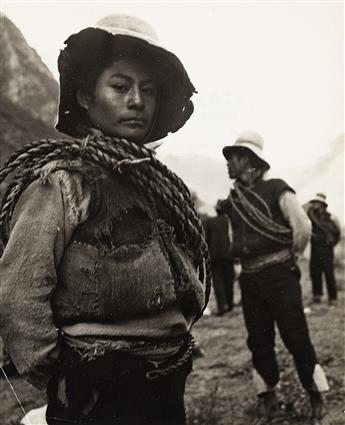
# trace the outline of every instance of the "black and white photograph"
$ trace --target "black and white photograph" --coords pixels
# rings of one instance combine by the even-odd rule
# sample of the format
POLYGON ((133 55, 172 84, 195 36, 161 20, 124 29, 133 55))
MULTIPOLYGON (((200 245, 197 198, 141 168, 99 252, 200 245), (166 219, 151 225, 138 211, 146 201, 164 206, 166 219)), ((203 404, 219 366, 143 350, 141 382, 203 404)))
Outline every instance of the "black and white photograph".
POLYGON ((344 73, 344 1, 192 1, 0 0, 0 425, 344 425, 345 415, 345 356, 344 73))

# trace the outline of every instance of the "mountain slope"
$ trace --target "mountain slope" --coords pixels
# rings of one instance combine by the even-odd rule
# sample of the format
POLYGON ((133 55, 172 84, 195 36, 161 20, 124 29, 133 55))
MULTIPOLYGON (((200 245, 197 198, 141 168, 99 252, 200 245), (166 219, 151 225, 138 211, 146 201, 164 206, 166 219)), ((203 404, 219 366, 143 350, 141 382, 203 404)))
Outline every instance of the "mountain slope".
MULTIPOLYGON (((318 192, 325 192, 327 196, 330 211, 335 214, 342 223, 344 223, 344 136, 340 136, 331 146, 328 153, 319 158, 313 166, 298 171, 286 169, 283 174, 278 174, 271 177, 280 177, 287 180, 295 189, 300 202, 304 203, 311 199, 318 192)), ((227 175, 225 162, 219 162, 209 158, 205 158, 197 155, 190 155, 183 157, 172 155, 160 155, 158 151, 158 157, 163 162, 185 181, 189 188, 195 192, 204 203, 204 212, 212 213, 214 206, 218 198, 224 198, 228 195, 231 183, 227 175)))
POLYGON ((300 175, 296 182, 296 186, 298 190, 299 199, 304 203, 311 199, 317 192, 324 192, 327 197, 327 201, 329 205, 329 210, 338 217, 343 224, 345 220, 344 213, 344 135, 340 135, 332 144, 328 152, 317 160, 313 166, 303 171, 300 175))
POLYGON ((6 16, 0 15, 0 124, 1 128, 0 139, 0 163, 4 160, 14 149, 37 138, 57 136, 54 126, 56 118, 58 94, 58 84, 35 50, 28 45, 21 33, 13 23, 6 16))

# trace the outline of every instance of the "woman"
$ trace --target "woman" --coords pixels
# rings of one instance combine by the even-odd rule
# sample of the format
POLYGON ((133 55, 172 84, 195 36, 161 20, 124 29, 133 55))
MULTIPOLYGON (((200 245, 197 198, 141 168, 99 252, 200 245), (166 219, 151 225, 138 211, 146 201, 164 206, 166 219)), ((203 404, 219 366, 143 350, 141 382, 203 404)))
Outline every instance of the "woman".
POLYGON ((183 398, 186 377, 191 369, 192 339, 189 332, 205 307, 209 293, 208 255, 203 231, 188 191, 181 180, 154 158, 154 142, 183 126, 193 111, 191 96, 195 90, 182 64, 174 54, 159 46, 155 33, 145 22, 131 17, 114 15, 102 19, 95 27, 87 28, 68 38, 58 60, 60 76, 60 102, 57 129, 71 137, 33 143, 11 157, 0 174, 0 180, 15 169, 16 175, 4 201, 0 220, 7 243, 0 261, 1 301, 1 335, 19 372, 40 389, 47 388, 48 404, 46 417, 48 424, 76 423, 119 424, 186 424, 183 398))

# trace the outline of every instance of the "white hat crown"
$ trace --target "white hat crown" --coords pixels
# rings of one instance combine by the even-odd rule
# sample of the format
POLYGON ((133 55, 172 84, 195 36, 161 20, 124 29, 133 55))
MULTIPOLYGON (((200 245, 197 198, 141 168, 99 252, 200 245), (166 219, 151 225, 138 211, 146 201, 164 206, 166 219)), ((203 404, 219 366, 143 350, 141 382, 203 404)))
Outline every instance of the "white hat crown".
POLYGON ((258 151, 263 151, 264 141, 263 137, 258 133, 251 131, 247 131, 240 134, 239 134, 234 144, 234 146, 238 146, 238 147, 242 146, 254 150, 255 154, 258 151))
POLYGON ((105 17, 99 20, 93 28, 98 28, 108 32, 114 35, 124 35, 138 38, 146 41, 150 43, 150 44, 159 45, 158 35, 152 27, 146 22, 138 18, 132 16, 126 15, 121 15, 114 14, 105 17))

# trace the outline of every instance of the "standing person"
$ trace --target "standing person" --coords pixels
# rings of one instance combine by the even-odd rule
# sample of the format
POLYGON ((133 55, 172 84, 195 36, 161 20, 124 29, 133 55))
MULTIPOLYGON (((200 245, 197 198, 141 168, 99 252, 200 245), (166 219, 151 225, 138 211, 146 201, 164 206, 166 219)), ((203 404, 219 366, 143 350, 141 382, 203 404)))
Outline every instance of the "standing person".
POLYGON ((217 216, 207 218, 204 222, 204 227, 211 260, 212 281, 217 305, 217 310, 216 315, 221 316, 226 312, 233 310, 234 264, 231 252, 231 247, 232 233, 231 225, 227 216, 221 212, 219 201, 215 207, 217 216))
POLYGON ((327 210, 328 205, 326 201, 326 195, 322 193, 317 193, 315 197, 309 201, 305 208, 312 223, 311 252, 309 267, 311 280, 312 284, 313 302, 320 303, 323 294, 322 283, 322 274, 325 276, 329 305, 335 305, 337 300, 337 290, 334 272, 334 246, 340 241, 340 229, 338 225, 327 210))
POLYGON ((154 31, 147 23, 129 16, 112 15, 68 38, 58 60, 60 76, 60 102, 57 129, 67 135, 58 140, 39 141, 25 147, 11 157, 0 174, 1 178, 14 170, 16 174, 12 189, 4 202, 1 219, 5 237, 5 247, 0 263, 1 296, 0 301, 1 335, 19 372, 38 388, 47 389, 48 403, 46 418, 49 425, 58 424, 182 425, 186 423, 184 403, 185 380, 192 367, 192 326, 201 316, 209 295, 208 253, 201 222, 195 210, 188 190, 181 180, 156 159, 152 147, 154 142, 181 128, 193 112, 192 96, 195 90, 180 60, 171 52, 160 46, 154 31))
POLYGON ((228 199, 222 203, 222 209, 229 215, 234 233, 233 256, 239 258, 242 268, 240 279, 243 313, 248 335, 248 346, 252 353, 254 383, 257 389, 259 399, 258 410, 270 419, 275 414, 277 407, 275 388, 279 380, 279 372, 275 352, 275 324, 277 324, 281 337, 287 348, 293 356, 301 383, 310 396, 312 419, 319 419, 322 414, 322 400, 320 392, 328 389, 327 380, 316 356, 315 351, 310 339, 306 320, 303 309, 300 282, 300 271, 296 263, 296 257, 302 253, 309 240, 311 228, 310 223, 303 209, 297 202, 294 191, 287 183, 280 179, 263 180, 265 172, 271 167, 263 156, 263 138, 256 132, 245 132, 239 136, 233 145, 224 147, 223 152, 226 159, 229 175, 235 182, 228 199))

